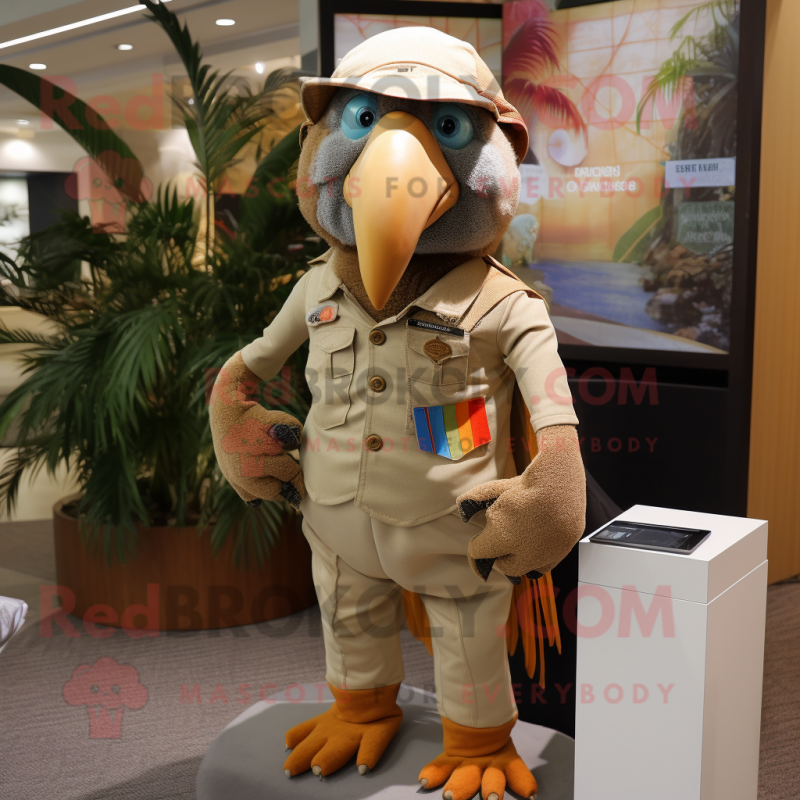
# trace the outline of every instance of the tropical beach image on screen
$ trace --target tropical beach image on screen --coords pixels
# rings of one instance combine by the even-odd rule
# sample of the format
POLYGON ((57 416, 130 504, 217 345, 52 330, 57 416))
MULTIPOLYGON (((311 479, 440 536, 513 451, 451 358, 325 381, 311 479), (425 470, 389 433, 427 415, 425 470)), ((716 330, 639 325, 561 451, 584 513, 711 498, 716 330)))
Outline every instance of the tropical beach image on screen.
MULTIPOLYGON (((337 65, 342 57, 361 42, 382 32, 400 27, 424 26, 431 27, 467 42, 472 45, 500 82, 501 76, 501 57, 502 21, 498 18, 404 15, 373 13, 335 13, 334 18, 334 61, 337 65)), ((380 8, 380 4, 376 4, 376 11, 380 8)))
POLYGON ((729 351, 734 222, 739 16, 738 0, 624 0, 555 11, 543 0, 522 0, 503 5, 503 91, 524 116, 531 132, 531 147, 521 167, 522 179, 519 211, 502 243, 501 261, 548 299, 560 343, 721 354, 729 351))

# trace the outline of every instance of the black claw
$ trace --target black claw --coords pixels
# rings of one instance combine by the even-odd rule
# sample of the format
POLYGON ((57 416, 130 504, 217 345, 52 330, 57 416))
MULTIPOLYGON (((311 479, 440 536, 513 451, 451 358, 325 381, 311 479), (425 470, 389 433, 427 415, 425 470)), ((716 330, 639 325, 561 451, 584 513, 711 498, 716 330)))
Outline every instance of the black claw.
POLYGON ((466 523, 479 511, 487 508, 493 504, 497 498, 493 498, 481 501, 469 499, 463 501, 459 506, 459 511, 462 521, 466 523))
POLYGON ((249 506, 254 509, 258 509, 261 505, 262 504, 262 500, 258 498, 257 498, 250 501, 246 501, 248 506, 249 506))
POLYGON ((543 573, 541 573, 535 570, 532 570, 527 573, 526 572, 526 577, 532 580, 534 580, 542 577, 543 573))
POLYGON ((302 496, 295 486, 289 482, 283 482, 280 491, 280 495, 296 509, 299 509, 302 500, 302 496))
POLYGON ((519 585, 521 582, 521 578, 519 577, 505 575, 510 583, 514 585, 519 585))
POLYGON ((288 424, 278 424, 271 427, 269 433, 271 437, 281 442, 284 448, 291 450, 299 447, 301 439, 301 430, 299 426, 288 424))
POLYGON ((485 558, 483 559, 475 559, 475 565, 480 576, 484 581, 488 580, 490 574, 496 558, 485 558))

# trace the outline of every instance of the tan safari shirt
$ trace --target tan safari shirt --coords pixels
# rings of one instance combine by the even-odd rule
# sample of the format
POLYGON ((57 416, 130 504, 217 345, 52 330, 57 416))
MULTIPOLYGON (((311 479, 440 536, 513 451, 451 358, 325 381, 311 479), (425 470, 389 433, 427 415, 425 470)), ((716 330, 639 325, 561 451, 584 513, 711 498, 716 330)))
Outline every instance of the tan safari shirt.
POLYGON ((474 486, 506 476, 510 455, 510 413, 514 382, 518 382, 535 430, 554 425, 577 424, 565 372, 557 352, 556 336, 543 301, 519 292, 509 295, 486 314, 472 331, 457 336, 458 324, 479 292, 490 268, 482 259, 472 259, 451 271, 399 314, 376 324, 335 275, 335 250, 310 263, 314 266, 302 277, 272 323, 242 353, 246 365, 263 380, 272 380, 293 352, 310 336, 310 352, 305 373, 313 398, 299 453, 308 494, 315 503, 332 506, 349 500, 381 521, 400 526, 413 526, 455 511, 456 497, 474 486), (491 440, 455 460, 419 449, 412 408, 445 406, 483 397, 491 440), (321 313, 331 321, 320 321, 320 309, 335 305, 339 314, 321 313), (435 324, 437 328, 409 324, 409 319, 435 324))

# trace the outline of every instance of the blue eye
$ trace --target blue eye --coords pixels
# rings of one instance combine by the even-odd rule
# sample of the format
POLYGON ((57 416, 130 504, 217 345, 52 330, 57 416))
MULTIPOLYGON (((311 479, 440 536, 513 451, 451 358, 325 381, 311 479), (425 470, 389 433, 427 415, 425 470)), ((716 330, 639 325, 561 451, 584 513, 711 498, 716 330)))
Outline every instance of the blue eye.
POLYGON ((438 104, 434 112, 433 119, 435 136, 440 143, 452 149, 460 149, 464 147, 473 139, 474 131, 470 118, 458 105, 450 103, 438 104))
POLYGON ((352 98, 345 107, 341 119, 341 128, 347 137, 353 140, 359 139, 366 135, 373 128, 378 116, 378 108, 376 99, 371 95, 361 94, 352 98))

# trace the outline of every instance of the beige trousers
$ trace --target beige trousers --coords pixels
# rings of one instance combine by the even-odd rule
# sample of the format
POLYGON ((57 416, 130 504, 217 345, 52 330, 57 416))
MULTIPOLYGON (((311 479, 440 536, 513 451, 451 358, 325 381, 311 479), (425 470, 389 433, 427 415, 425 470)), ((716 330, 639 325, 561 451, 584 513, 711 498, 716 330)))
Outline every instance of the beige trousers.
POLYGON ((470 568, 466 555, 468 542, 482 528, 482 522, 465 524, 453 514, 413 527, 398 527, 377 520, 349 502, 331 506, 318 505, 307 497, 302 501, 303 529, 313 553, 313 574, 322 615, 328 682, 344 689, 365 689, 396 684, 404 679, 399 633, 403 618, 402 588, 420 593, 430 619, 438 710, 441 715, 461 725, 484 728, 506 724, 516 713, 511 687, 504 629, 511 601, 512 585, 495 570, 484 585, 470 568))

